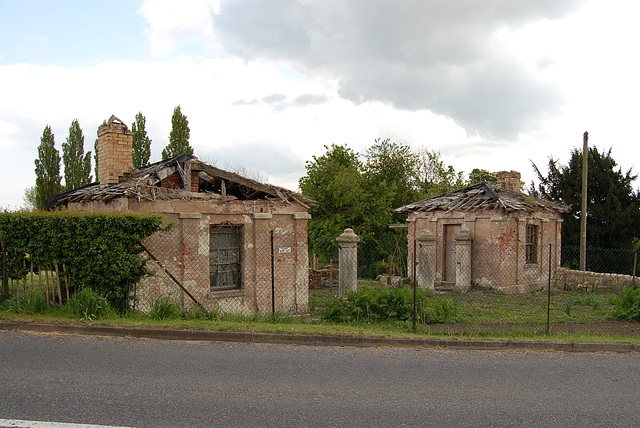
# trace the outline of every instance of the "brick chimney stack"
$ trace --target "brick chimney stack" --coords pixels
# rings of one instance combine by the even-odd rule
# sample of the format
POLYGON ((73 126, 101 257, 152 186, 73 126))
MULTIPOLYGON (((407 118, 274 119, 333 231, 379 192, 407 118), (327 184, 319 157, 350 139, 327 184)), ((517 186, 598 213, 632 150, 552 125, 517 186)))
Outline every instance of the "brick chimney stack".
POLYGON ((497 181, 497 185, 506 189, 518 192, 520 192, 521 184, 521 174, 516 171, 500 171, 496 173, 497 181))
POLYGON ((98 136, 98 180, 101 187, 116 184, 120 182, 122 177, 133 169, 132 150, 132 133, 124 123, 119 119, 112 115, 107 122, 99 127, 97 132, 98 136))

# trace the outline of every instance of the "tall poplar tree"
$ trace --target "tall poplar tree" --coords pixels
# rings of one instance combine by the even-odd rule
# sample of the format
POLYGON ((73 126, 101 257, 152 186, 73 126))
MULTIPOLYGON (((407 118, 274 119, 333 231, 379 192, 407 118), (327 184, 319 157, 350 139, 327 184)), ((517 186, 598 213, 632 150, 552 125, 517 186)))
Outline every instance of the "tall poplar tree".
POLYGON ((145 128, 146 124, 146 119, 140 111, 135 117, 135 121, 132 125, 132 151, 133 167, 136 169, 144 167, 149 165, 151 140, 148 136, 145 128))
POLYGON ((78 120, 74 119, 69 129, 69 135, 65 143, 62 144, 64 169, 65 187, 67 191, 84 186, 90 183, 92 178, 91 173, 91 152, 84 153, 84 137, 81 129, 78 120))
POLYGON ((94 142, 94 161, 95 165, 94 170, 96 180, 98 180, 99 174, 98 175, 99 161, 99 157, 98 146, 99 140, 97 137, 94 142))
MULTIPOLYGON (((99 150, 98 146, 99 144, 99 140, 97 137, 94 142, 94 161, 95 165, 94 170, 96 182, 99 178, 99 150)), ((101 126, 106 125, 107 125, 107 121, 103 119, 101 126)))
POLYGON ((60 171, 60 156, 58 151, 55 147, 54 135, 49 124, 44 129, 41 139, 41 143, 38 147, 38 157, 35 161, 36 184, 35 189, 35 207, 41 209, 45 209, 44 201, 48 198, 60 193, 62 190, 60 171))
POLYGON ((185 115, 181 111, 179 104, 174 110, 172 118, 172 129, 169 136, 169 143, 162 152, 162 159, 165 160, 184 153, 193 154, 193 148, 189 145, 190 131, 188 125, 188 121, 185 115))

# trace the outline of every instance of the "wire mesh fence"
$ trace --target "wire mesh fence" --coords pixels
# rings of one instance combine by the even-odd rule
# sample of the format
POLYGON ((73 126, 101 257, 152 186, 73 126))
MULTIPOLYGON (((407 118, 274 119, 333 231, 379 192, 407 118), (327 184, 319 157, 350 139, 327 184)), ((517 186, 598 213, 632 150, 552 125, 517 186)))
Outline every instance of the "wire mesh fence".
POLYGON ((398 276, 408 276, 407 263, 408 248, 406 236, 397 236, 392 238, 377 239, 373 237, 363 238, 358 245, 358 277, 365 279, 376 279, 379 275, 398 276))
MULTIPOLYGON (((158 305, 173 304, 185 311, 196 308, 223 313, 236 313, 243 314, 283 312, 290 313, 303 313, 308 311, 308 278, 307 247, 300 248, 295 235, 287 225, 277 227, 265 221, 260 229, 237 224, 227 223, 210 225, 196 218, 181 218, 170 231, 156 233, 141 243, 145 250, 141 255, 148 273, 136 284, 130 284, 123 306, 150 313, 158 305)), ((19 302, 32 292, 42 293, 49 305, 63 305, 80 287, 67 275, 70 265, 47 267, 31 266, 26 258, 19 268, 5 263, 2 270, 2 296, 19 302)), ((90 288, 90 283, 81 286, 90 288)))
MULTIPOLYGON (((205 232, 199 222, 182 221, 178 227, 167 233, 158 233, 149 238, 146 247, 147 267, 151 273, 136 286, 135 297, 131 304, 137 309, 148 312, 159 299, 169 299, 186 309, 198 306, 208 311, 218 311, 222 313, 238 313, 247 315, 256 312, 282 312, 295 313, 306 309, 304 304, 308 291, 308 280, 301 278, 297 263, 298 255, 294 236, 283 229, 268 229, 248 232, 244 226, 228 223, 211 225, 205 232)), ((305 262, 303 274, 307 275, 305 262)))
MULTIPOLYGON (((630 249, 586 247, 586 271, 602 273, 614 273, 628 275, 634 275, 637 271, 637 251, 630 249)), ((562 246, 562 266, 566 268, 575 270, 579 269, 580 263, 580 248, 577 246, 562 246)))
MULTIPOLYGON (((275 312, 303 313, 307 311, 309 288, 339 289, 344 265, 337 255, 326 261, 311 256, 311 269, 299 265, 299 258, 307 259, 307 249, 300 250, 293 234, 286 228, 277 228, 267 222, 261 229, 231 223, 205 224, 197 219, 182 218, 171 231, 157 233, 144 241, 146 250, 143 254, 149 274, 136 284, 131 284, 127 298, 129 307, 148 313, 159 302, 173 302, 185 310, 201 307, 209 311, 245 314, 275 312)), ((481 289, 492 289, 514 294, 546 289, 548 283, 557 290, 618 291, 624 286, 636 286, 637 252, 617 249, 587 249, 587 267, 596 272, 613 272, 617 274, 587 277, 565 268, 574 266, 577 255, 576 247, 528 247, 524 245, 472 244, 470 248, 469 280, 471 286, 481 289)), ((387 239, 365 238, 356 243, 350 256, 355 264, 355 289, 358 281, 396 287, 415 282, 418 288, 427 288, 439 291, 460 291, 458 285, 465 268, 460 262, 463 249, 455 242, 419 242, 408 246, 406 235, 399 234, 387 239)), ((26 257, 21 266, 3 266, 3 293, 15 300, 21 300, 34 290, 46 295, 48 304, 63 304, 77 289, 66 273, 69 266, 32 267, 26 257)))
MULTIPOLYGON (((358 278, 356 283, 344 287, 345 292, 358 289, 358 293, 346 294, 348 303, 332 307, 327 313, 331 318, 346 322, 369 322, 387 318, 393 322, 412 320, 414 330, 418 324, 435 334, 468 334, 478 336, 497 334, 520 334, 531 337, 557 331, 572 334, 618 334, 623 336, 638 334, 639 330, 612 320, 614 296, 625 287, 638 288, 639 284, 633 268, 631 275, 573 271, 562 267, 563 250, 553 245, 544 246, 492 244, 467 244, 456 242, 437 243, 430 241, 416 243, 414 247, 408 246, 406 268, 402 275, 392 276, 385 273, 389 258, 363 258, 362 254, 373 254, 364 242, 358 243, 357 252, 340 247, 340 276, 348 269, 345 262, 357 267, 358 278), (468 268, 471 293, 460 293, 461 276, 465 274, 463 251, 469 251, 468 268), (397 294, 373 292, 370 288, 379 289, 401 288, 397 294), (430 294, 422 293, 427 288, 434 291, 430 294), (591 316, 597 317, 598 322, 592 323, 591 316), (345 250, 350 257, 342 256, 345 250), (377 313, 380 309, 387 314, 377 313)), ((401 242, 394 239, 388 247, 392 248, 401 242)), ((315 302, 324 295, 314 294, 315 302)), ((628 256, 627 252, 611 252, 628 256)), ((344 282, 340 279, 341 292, 344 282)), ((377 241, 376 248, 383 247, 377 241)), ((324 290, 313 290, 319 294, 324 290)))
POLYGON ((542 290, 553 284, 555 272, 560 263, 560 255, 554 245, 544 246, 532 246, 525 244, 508 245, 496 243, 490 244, 473 244, 472 249, 472 284, 478 287, 492 289, 509 293, 524 293, 542 290))

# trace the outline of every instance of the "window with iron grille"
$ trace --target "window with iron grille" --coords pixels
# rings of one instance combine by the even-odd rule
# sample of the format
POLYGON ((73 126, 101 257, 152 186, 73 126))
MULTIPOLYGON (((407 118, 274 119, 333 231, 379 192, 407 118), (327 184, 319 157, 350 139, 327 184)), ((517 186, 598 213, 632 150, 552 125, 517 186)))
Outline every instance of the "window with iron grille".
POLYGON ((241 227, 234 225, 212 225, 210 231, 210 287, 212 290, 231 289, 236 289, 241 287, 240 269, 241 263, 241 227))
POLYGON ((538 264, 538 226, 534 225, 526 225, 526 264, 538 264))

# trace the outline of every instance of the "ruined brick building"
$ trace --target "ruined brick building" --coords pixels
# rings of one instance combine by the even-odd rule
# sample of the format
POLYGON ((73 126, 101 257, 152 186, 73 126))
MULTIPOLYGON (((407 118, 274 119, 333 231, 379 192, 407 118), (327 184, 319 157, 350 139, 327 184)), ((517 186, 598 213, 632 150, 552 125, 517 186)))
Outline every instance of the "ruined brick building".
POLYGON ((418 279, 421 286, 431 288, 440 285, 448 285, 459 290, 466 290, 473 284, 509 292, 526 292, 544 287, 548 279, 549 261, 554 271, 559 266, 561 243, 561 214, 568 211, 567 207, 542 199, 532 197, 521 192, 520 173, 513 171, 497 172, 497 183, 484 182, 398 208, 395 212, 408 213, 409 261, 410 270, 415 248, 418 279))
POLYGON ((196 301, 208 310, 244 313, 279 311, 305 314, 308 310, 308 262, 307 223, 310 217, 307 211, 313 201, 296 192, 259 182, 207 165, 191 155, 184 154, 136 170, 132 169, 132 134, 123 122, 113 116, 98 131, 98 182, 59 195, 50 202, 54 206, 66 206, 70 209, 99 212, 120 211, 161 214, 167 223, 174 222, 174 227, 168 232, 158 232, 146 240, 145 245, 164 267, 185 289, 180 289, 162 272, 144 279, 136 288, 136 305, 146 310, 155 299, 167 295, 189 308, 196 301))

